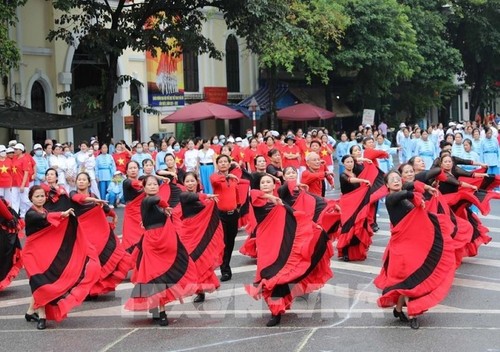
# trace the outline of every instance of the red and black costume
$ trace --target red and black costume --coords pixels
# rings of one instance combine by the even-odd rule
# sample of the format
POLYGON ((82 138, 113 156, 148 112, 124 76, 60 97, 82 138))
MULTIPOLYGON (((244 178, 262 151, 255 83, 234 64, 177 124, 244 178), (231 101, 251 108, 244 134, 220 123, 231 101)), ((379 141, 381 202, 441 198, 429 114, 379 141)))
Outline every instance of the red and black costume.
POLYGON ((403 185, 403 189, 411 192, 417 191, 416 192, 424 194, 424 198, 426 199, 426 209, 438 217, 444 231, 449 233, 453 241, 455 252, 456 264, 457 268, 461 263, 463 258, 466 254, 466 245, 470 242, 473 232, 472 225, 466 220, 456 216, 445 200, 439 192, 435 197, 424 191, 425 184, 417 180, 414 182, 405 182, 403 185), (447 231, 444 227, 448 227, 447 231))
POLYGON ((256 241, 258 254, 257 261, 257 271, 253 285, 246 285, 246 291, 255 299, 264 298, 271 312, 274 316, 282 314, 289 309, 294 298, 321 288, 333 275, 330 266, 330 259, 333 254, 333 248, 326 233, 318 226, 309 220, 304 213, 294 211, 288 206, 275 205, 262 198, 263 192, 256 190, 251 190, 251 200, 257 221, 256 234, 256 241))
POLYGON ((197 288, 197 276, 196 267, 189 254, 176 232, 171 218, 166 216, 163 208, 169 205, 157 196, 149 196, 144 198, 141 204, 141 210, 142 222, 145 229, 144 235, 138 245, 139 251, 135 270, 132 275, 131 280, 135 285, 130 298, 125 304, 125 308, 129 310, 147 310, 159 307, 177 299, 194 294, 197 288))
MULTIPOLYGON (((500 197, 497 193, 483 190, 474 191, 471 189, 466 189, 460 186, 461 181, 458 180, 453 173, 444 173, 444 179, 442 176, 439 183, 439 189, 445 200, 456 215, 470 222, 473 230, 471 239, 465 248, 465 256, 473 256, 477 255, 479 247, 490 242, 492 238, 488 235, 489 229, 482 224, 479 218, 470 208, 471 204, 477 206, 485 216, 489 211, 489 200, 500 197)), ((461 178, 459 179, 474 183, 481 183, 483 180, 479 178, 461 178)))
POLYGON ((111 216, 115 216, 114 211, 106 205, 102 207, 93 202, 86 202, 85 200, 88 196, 97 197, 93 194, 87 195, 72 191, 70 195, 73 202, 73 207, 78 220, 78 226, 79 236, 85 236, 91 245, 95 248, 101 267, 101 272, 99 281, 92 288, 89 294, 92 296, 101 295, 115 290, 116 286, 124 280, 133 266, 133 261, 129 253, 125 251, 107 220, 106 215, 111 216))
POLYGON ((123 226, 122 245, 128 253, 132 253, 136 247, 143 233, 143 229, 141 226, 141 214, 140 207, 141 203, 144 198, 143 186, 141 181, 129 179, 128 178, 123 181, 123 196, 126 204, 123 221, 123 226))
POLYGON ((34 300, 34 308, 45 307, 46 319, 59 321, 63 320, 72 309, 84 301, 93 285, 99 280, 100 266, 98 260, 95 256, 95 250, 91 248, 85 237, 77 234, 77 219, 72 216, 61 218, 61 212, 47 212, 41 213, 31 207, 25 215, 27 239, 22 254, 23 263, 29 278, 29 282, 34 300))
POLYGON ((390 239, 383 257, 383 266, 375 281, 375 285, 382 290, 382 295, 378 300, 378 306, 383 307, 392 307, 396 305, 401 294, 409 298, 407 305, 409 316, 419 315, 440 302, 445 298, 453 282, 455 269, 455 259, 454 248, 451 237, 443 229, 437 216, 419 207, 424 197, 421 193, 403 190, 398 192, 390 193, 386 198, 386 205, 392 227, 390 239))
POLYGON ((373 215, 374 211, 374 207, 373 203, 380 198, 386 193, 386 189, 383 185, 383 172, 373 164, 367 164, 362 167, 358 167, 354 170, 355 176, 370 181, 371 185, 369 188, 365 184, 353 183, 349 182, 350 176, 344 173, 340 174, 340 184, 342 195, 339 201, 341 212, 341 229, 337 244, 338 256, 350 261, 365 260, 367 256, 368 249, 372 242, 371 237, 373 234, 372 225, 374 221, 373 215))
POLYGON ((57 187, 54 187, 44 183, 39 186, 41 186, 45 192, 47 200, 44 205, 45 209, 50 212, 59 212, 68 210, 72 206, 71 201, 64 187, 58 184, 57 187))
POLYGON ((18 216, 14 210, 10 208, 7 202, 2 198, 0 198, 0 291, 4 290, 18 274, 22 267, 21 252, 21 246, 18 234, 23 225, 19 220, 18 216))
POLYGON ((340 228, 340 214, 336 209, 337 201, 325 199, 309 192, 299 189, 295 181, 287 181, 284 185, 279 188, 278 193, 283 202, 293 208, 294 210, 303 212, 306 214, 307 218, 321 226, 329 236, 332 239, 338 237, 338 232, 340 228))
POLYGON ((185 247, 196 266, 198 277, 198 293, 211 292, 218 288, 220 284, 214 270, 221 265, 224 249, 224 236, 217 209, 214 201, 207 199, 207 195, 188 192, 182 192, 180 195, 180 202, 181 206, 178 211, 174 213, 174 222, 180 238, 185 247))

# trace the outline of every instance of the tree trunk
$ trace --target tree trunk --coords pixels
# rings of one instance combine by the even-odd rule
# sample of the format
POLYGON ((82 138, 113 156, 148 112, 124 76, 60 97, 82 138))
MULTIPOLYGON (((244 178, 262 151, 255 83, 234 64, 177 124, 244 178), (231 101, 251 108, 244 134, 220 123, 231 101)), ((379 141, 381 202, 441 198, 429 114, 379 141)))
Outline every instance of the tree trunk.
POLYGON ((484 76, 484 72, 480 64, 478 63, 476 68, 477 74, 475 78, 475 82, 471 91, 470 96, 470 108, 469 112, 471 121, 474 121, 475 117, 477 113, 483 115, 482 101, 484 96, 485 82, 484 76))
POLYGON ((117 83, 117 66, 118 56, 110 55, 108 59, 109 61, 109 65, 107 73, 104 95, 104 107, 103 105, 102 110, 104 121, 99 124, 98 129, 98 138, 101 143, 109 143, 113 137, 113 120, 114 96, 116 91, 117 83))

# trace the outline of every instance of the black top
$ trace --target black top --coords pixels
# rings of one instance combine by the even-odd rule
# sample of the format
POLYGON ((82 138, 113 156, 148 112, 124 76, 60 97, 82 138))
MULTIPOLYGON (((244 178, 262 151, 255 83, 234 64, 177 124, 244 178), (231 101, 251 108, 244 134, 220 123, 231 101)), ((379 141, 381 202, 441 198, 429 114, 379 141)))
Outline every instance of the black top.
POLYGON ((271 202, 267 202, 264 206, 257 206, 253 205, 256 222, 260 224, 266 217, 269 213, 275 206, 275 204, 271 202))
POLYGON ((364 164, 362 162, 360 163, 355 162, 354 165, 353 169, 353 173, 357 176, 359 176, 364 169, 364 164))
POLYGON ((180 192, 180 201, 182 212, 183 217, 186 218, 192 217, 196 215, 204 209, 205 207, 198 194, 193 192, 180 192))
POLYGON ((284 180, 282 176, 280 177, 277 176, 278 171, 279 172, 283 172, 282 168, 277 167, 271 164, 269 164, 268 166, 267 164, 266 172, 270 174, 275 177, 279 178, 282 184, 284 183, 284 180))
MULTIPOLYGON (((185 171, 181 169, 176 168, 177 178, 176 182, 180 184, 183 184, 185 176, 185 171)), ((169 171, 166 169, 163 169, 156 171, 156 174, 160 176, 169 178, 170 182, 174 181, 174 176, 170 175, 163 175, 159 173, 162 171, 169 171)))
POLYGON ((417 180, 426 184, 431 185, 434 181, 434 180, 441 172, 441 168, 439 167, 434 167, 429 170, 423 171, 420 172, 415 174, 415 180, 417 180))
POLYGON ((343 173, 340 174, 339 183, 340 181, 340 189, 342 194, 346 194, 351 192, 355 190, 360 187, 360 183, 350 183, 349 180, 350 176, 343 172, 343 173))
POLYGON ((67 211, 71 206, 71 201, 69 197, 66 193, 61 194, 58 189, 51 186, 49 191, 47 195, 47 200, 45 204, 44 203, 44 208, 50 212, 67 211))
POLYGON ((290 191, 287 182, 284 182, 286 183, 279 187, 278 192, 279 197, 281 198, 283 202, 290 206, 293 206, 300 192, 297 188, 291 192, 290 191))
POLYGON ((414 193, 406 190, 402 190, 402 191, 390 193, 390 194, 386 196, 386 206, 390 219, 392 225, 395 226, 412 210, 416 207, 411 202, 414 197, 414 193))
POLYGON ((147 196, 142 200, 141 207, 141 214, 143 226, 147 230, 164 226, 167 218, 167 217, 163 209, 157 205, 160 201, 160 198, 157 196, 147 196))
POLYGON ((25 222, 26 236, 29 236, 51 225, 50 224, 47 219, 47 213, 41 213, 31 208, 25 213, 25 222))
MULTIPOLYGON (((86 202, 83 204, 73 201, 71 201, 71 207, 74 208, 75 214, 77 217, 81 215, 94 208, 94 207, 98 205, 94 202, 86 202)), ((106 203, 103 207, 104 212, 107 214, 109 213, 111 209, 110 208, 106 203)), ((80 194, 76 191, 71 191, 70 194, 70 198, 71 198, 75 195, 76 195, 80 194)), ((95 194, 91 193, 87 196, 95 198, 98 198, 95 194)), ((63 210, 64 211, 70 208, 69 207, 63 210)))
POLYGON ((446 181, 442 182, 439 183, 439 191, 443 194, 445 194, 454 193, 458 191, 460 184, 459 180, 452 174, 446 173, 447 179, 446 181))
POLYGON ((138 190, 133 187, 132 186, 132 180, 127 178, 123 182, 122 187, 123 185, 123 197, 126 203, 133 200, 143 192, 143 190, 138 190))

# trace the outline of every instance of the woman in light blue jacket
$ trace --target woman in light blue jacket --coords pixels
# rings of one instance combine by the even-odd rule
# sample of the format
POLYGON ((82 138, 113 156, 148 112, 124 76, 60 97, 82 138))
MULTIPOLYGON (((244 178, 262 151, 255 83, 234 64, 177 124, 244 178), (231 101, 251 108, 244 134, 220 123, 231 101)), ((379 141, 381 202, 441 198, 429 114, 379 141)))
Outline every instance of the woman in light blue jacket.
POLYGON ((108 148, 107 144, 102 144, 100 151, 101 152, 96 158, 95 172, 96 174, 96 180, 98 184, 101 199, 106 199, 107 190, 111 181, 116 170, 116 166, 114 160, 112 156, 108 154, 108 148))

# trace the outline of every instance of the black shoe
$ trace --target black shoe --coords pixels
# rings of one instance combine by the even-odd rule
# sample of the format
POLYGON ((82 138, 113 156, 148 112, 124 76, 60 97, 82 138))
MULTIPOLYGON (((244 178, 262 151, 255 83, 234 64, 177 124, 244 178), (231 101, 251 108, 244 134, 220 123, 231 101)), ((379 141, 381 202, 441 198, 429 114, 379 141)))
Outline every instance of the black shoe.
POLYGON ((272 315, 271 319, 267 322, 266 326, 268 327, 272 327, 277 325, 280 324, 281 316, 281 314, 277 314, 279 315, 272 315))
POLYGON ((348 255, 344 255, 342 258, 343 261, 345 262, 349 262, 349 259, 348 255))
POLYGON ((27 322, 36 321, 40 320, 39 319, 39 317, 37 313, 35 312, 32 314, 25 313, 27 314, 25 314, 25 318, 27 322))
POLYGON ((231 280, 232 275, 229 273, 223 273, 220 279, 220 281, 224 282, 227 281, 231 280))
POLYGON ((160 312, 159 313, 159 326, 168 326, 168 321, 167 319, 166 312, 164 311, 160 312))
POLYGON ((394 307, 393 313, 394 317, 399 318, 400 321, 403 322, 409 322, 408 318, 406 316, 403 311, 399 312, 394 307))
POLYGON ((153 321, 158 321, 160 318, 159 313, 159 309, 157 308, 153 308, 148 311, 151 313, 152 313, 152 317, 153 321))
POLYGON ((419 329, 419 323, 417 319, 418 318, 413 318, 409 320, 411 329, 419 329))
POLYGON ((205 293, 200 293, 194 298, 193 302, 196 303, 200 303, 205 301, 205 293))
POLYGON ((46 327, 46 320, 44 317, 43 319, 39 319, 37 325, 37 329, 40 330, 44 330, 46 327))
POLYGON ((378 232, 379 228, 378 224, 373 224, 372 227, 373 232, 378 232))

